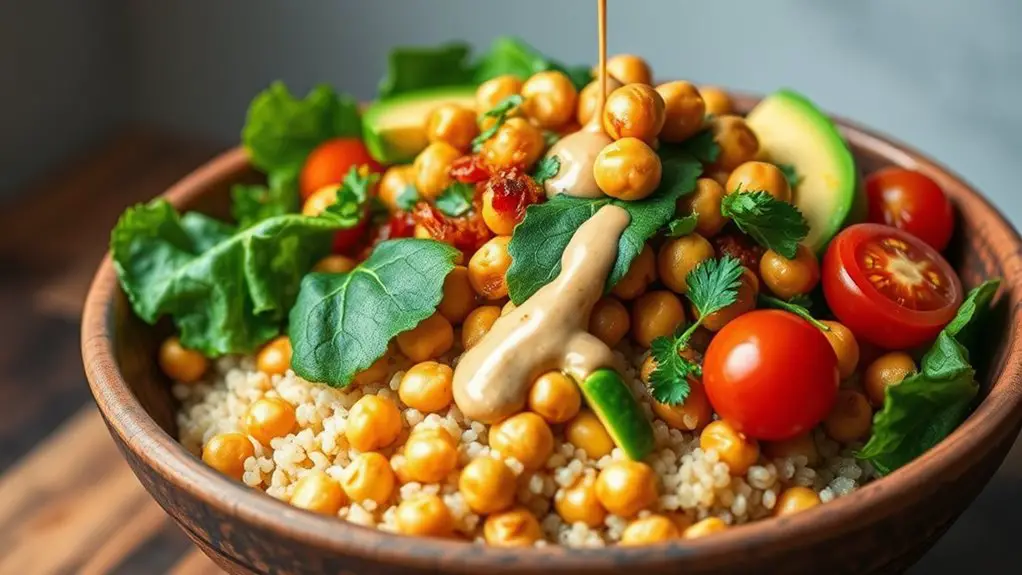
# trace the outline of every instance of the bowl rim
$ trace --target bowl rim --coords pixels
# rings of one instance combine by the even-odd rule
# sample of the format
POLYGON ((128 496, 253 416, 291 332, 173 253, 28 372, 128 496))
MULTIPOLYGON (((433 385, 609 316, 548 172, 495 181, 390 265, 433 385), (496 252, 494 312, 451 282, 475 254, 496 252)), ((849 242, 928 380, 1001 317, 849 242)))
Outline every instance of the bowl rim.
MULTIPOLYGON (((468 572, 484 568, 500 573, 523 572, 525 568, 562 569, 600 569, 612 554, 615 565, 646 566, 677 564, 697 558, 702 562, 723 564, 736 553, 753 553, 772 546, 806 546, 864 527, 919 500, 936 483, 947 482, 982 458, 982 447, 1014 431, 1022 418, 1022 339, 1012 328, 1003 366, 985 399, 953 433, 917 459, 880 480, 866 484, 849 495, 795 516, 749 522, 711 537, 635 548, 577 549, 553 545, 527 551, 474 545, 459 541, 416 538, 418 545, 404 545, 410 538, 299 510, 220 474, 205 465, 165 431, 149 416, 129 387, 117 365, 113 342, 115 307, 121 290, 108 252, 96 273, 84 306, 81 337, 84 366, 91 390, 109 429, 137 459, 178 488, 221 513, 304 544, 342 555, 348 555, 426 569, 456 565, 459 571, 468 572)), ((1004 286, 1018 286, 1009 292, 1011 316, 1016 317, 1022 295, 1022 239, 1000 212, 960 177, 914 148, 831 114, 850 145, 934 176, 959 208, 992 223, 976 232, 994 239, 989 243, 1004 273, 1004 286)), ((240 146, 219 155, 185 177, 162 195, 175 205, 186 204, 205 194, 207 184, 248 169, 248 156, 240 146)), ((739 112, 747 112, 760 97, 732 91, 739 112)))

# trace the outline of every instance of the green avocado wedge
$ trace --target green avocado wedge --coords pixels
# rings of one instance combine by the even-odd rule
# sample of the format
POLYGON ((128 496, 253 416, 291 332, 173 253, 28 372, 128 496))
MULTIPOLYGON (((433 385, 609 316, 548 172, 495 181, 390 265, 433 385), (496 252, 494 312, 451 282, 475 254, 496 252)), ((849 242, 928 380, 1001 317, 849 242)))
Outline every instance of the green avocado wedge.
POLYGON ((764 98, 747 116, 747 123, 759 139, 761 159, 777 164, 787 164, 793 166, 800 180, 793 191, 794 203, 806 218, 810 226, 809 234, 804 243, 818 253, 822 253, 830 241, 843 227, 864 219, 866 210, 865 195, 852 152, 833 122, 807 98, 791 90, 783 89, 764 98))
POLYGON ((587 403, 603 424, 616 444, 633 460, 642 460, 651 452, 654 446, 653 428, 649 419, 644 413, 640 404, 615 370, 605 368, 596 370, 583 381, 580 386, 587 403))
POLYGON ((396 96, 375 102, 365 109, 363 116, 363 138, 372 157, 383 164, 397 164, 410 162, 428 144, 425 119, 432 110, 441 104, 454 103, 474 110, 474 97, 476 89, 473 85, 451 87, 433 88, 400 94, 396 96))

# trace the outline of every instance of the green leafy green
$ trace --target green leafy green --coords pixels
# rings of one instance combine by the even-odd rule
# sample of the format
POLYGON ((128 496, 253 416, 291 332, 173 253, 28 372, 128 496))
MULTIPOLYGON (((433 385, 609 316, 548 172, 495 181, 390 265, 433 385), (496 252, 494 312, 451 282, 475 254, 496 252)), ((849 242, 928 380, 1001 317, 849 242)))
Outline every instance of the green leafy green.
POLYGON ((683 357, 681 353, 687 346, 687 337, 682 333, 678 333, 672 336, 663 336, 655 338, 651 343, 650 352, 656 364, 655 368, 650 375, 649 386, 651 395, 657 402, 669 405, 682 405, 689 395, 691 389, 688 379, 689 375, 699 375, 699 366, 683 357))
POLYGON ((829 332, 830 328, 815 318, 804 304, 807 298, 803 295, 794 297, 787 301, 761 293, 757 298, 760 307, 771 308, 783 310, 798 316, 807 321, 822 331, 829 332))
POLYGON ((475 191, 475 185, 455 181, 443 190, 436 200, 435 203, 436 208, 446 215, 453 217, 459 217, 471 210, 475 191))
POLYGON ((433 47, 400 47, 390 51, 386 74, 380 82, 378 89, 378 98, 385 99, 402 93, 437 87, 463 85, 468 85, 474 83, 474 69, 469 60, 470 48, 466 43, 452 42, 433 47))
POLYGON ((420 201, 420 197, 414 185, 408 184, 396 198, 396 203, 399 209, 406 211, 410 210, 420 201))
POLYGON ((720 152, 720 148, 714 138, 712 130, 708 129, 704 129, 678 145, 683 150, 705 164, 709 164, 717 160, 720 152))
POLYGON ((549 70, 557 70, 565 73, 572 81, 576 88, 580 90, 591 81, 592 75, 589 66, 567 66, 559 62, 549 59, 520 39, 512 37, 500 37, 495 39, 489 50, 481 57, 475 68, 474 73, 476 84, 501 75, 510 74, 524 80, 538 72, 549 70))
POLYGON ((680 217, 668 222, 666 236, 675 238, 688 235, 694 232, 698 223, 698 214, 692 213, 685 216, 680 217))
POLYGON ((232 206, 232 215, 240 228, 245 229, 259 222, 274 217, 299 211, 299 199, 297 179, 297 173, 291 170, 279 170, 270 175, 268 185, 248 184, 236 184, 231 188, 232 206))
POLYGON ((701 318, 716 312, 730 305, 736 301, 743 271, 743 267, 738 259, 729 255, 716 259, 708 259, 701 262, 685 277, 688 285, 687 297, 697 309, 701 318))
POLYGON ((721 206, 721 211, 724 216, 728 217, 744 232, 750 236, 759 244, 789 259, 794 259, 799 243, 808 235, 809 226, 801 212, 793 205, 775 198, 765 191, 747 191, 737 190, 724 196, 721 206))
POLYGON ((796 167, 792 164, 780 163, 775 165, 780 169, 791 189, 794 190, 799 183, 801 182, 802 178, 800 174, 798 174, 796 167))
POLYGON ((370 191, 373 185, 379 178, 378 174, 369 172, 361 173, 356 166, 352 166, 338 188, 336 201, 325 211, 341 222, 344 227, 352 227, 359 223, 365 215, 366 205, 370 197, 370 191))
POLYGON ((560 160, 557 156, 548 156, 541 159, 537 164, 531 176, 539 185, 543 185, 547 180, 556 176, 560 170, 561 165, 560 160))
POLYGON ((153 324, 162 316, 171 316, 180 333, 182 344, 210 356, 232 353, 248 353, 278 334, 297 293, 301 278, 317 260, 329 252, 332 234, 344 225, 333 216, 310 217, 294 214, 283 215, 264 220, 242 231, 199 214, 187 214, 181 218, 166 200, 158 199, 150 203, 129 208, 121 217, 111 235, 111 253, 120 282, 136 314, 147 323, 153 324))
POLYGON ((459 253, 457 249, 444 243, 426 239, 397 239, 381 242, 367 259, 350 272, 341 274, 311 273, 303 279, 297 300, 290 314, 289 332, 293 347, 292 369, 307 380, 343 387, 385 353, 390 340, 398 334, 411 329, 433 314, 442 297, 445 276, 453 269, 459 253))
POLYGON ((499 129, 507 120, 510 115, 516 108, 522 104, 523 100, 522 96, 518 94, 513 94, 506 97, 499 102, 491 109, 480 115, 480 120, 487 118, 495 118, 493 123, 472 140, 473 151, 478 152, 483 144, 497 133, 499 129))

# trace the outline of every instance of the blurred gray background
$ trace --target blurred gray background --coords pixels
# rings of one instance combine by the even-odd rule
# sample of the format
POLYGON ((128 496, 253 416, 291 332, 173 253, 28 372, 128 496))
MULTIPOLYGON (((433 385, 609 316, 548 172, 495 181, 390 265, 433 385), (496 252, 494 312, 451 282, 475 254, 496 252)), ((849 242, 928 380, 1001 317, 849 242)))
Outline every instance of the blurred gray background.
MULTIPOLYGON (((427 44, 461 38, 484 47, 498 34, 514 34, 568 64, 595 60, 595 12, 592 0, 304 0, 300 2, 237 0, 153 2, 126 0, 6 0, 0 4, 0 201, 128 126, 143 125, 226 146, 236 142, 248 100, 271 81, 280 78, 300 94, 317 82, 329 82, 362 98, 371 98, 391 45, 427 44)), ((788 85, 801 90, 826 109, 864 123, 931 154, 975 184, 1016 222, 1022 221, 1022 194, 1016 188, 1015 171, 1022 148, 1022 0, 701 0, 610 0, 610 52, 633 52, 647 57, 659 78, 682 78, 760 92, 788 85)), ((1003 572, 1005 561, 1022 564, 1022 551, 1005 519, 1022 513, 1022 454, 1016 449, 1014 466, 1006 466, 986 493, 914 572, 923 573, 969 568, 977 572, 1003 572)))

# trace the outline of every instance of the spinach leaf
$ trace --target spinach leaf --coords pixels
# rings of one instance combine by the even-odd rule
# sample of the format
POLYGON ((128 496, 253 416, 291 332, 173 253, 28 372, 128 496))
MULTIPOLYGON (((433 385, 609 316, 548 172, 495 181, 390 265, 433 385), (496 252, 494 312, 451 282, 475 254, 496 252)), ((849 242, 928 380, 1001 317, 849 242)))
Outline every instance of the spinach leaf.
POLYGON ((475 69, 475 81, 479 83, 500 75, 511 74, 524 80, 538 72, 549 70, 557 70, 565 73, 579 90, 587 85, 593 78, 589 66, 568 66, 547 58, 534 48, 520 39, 506 36, 495 39, 487 53, 482 56, 475 69))
POLYGON ((409 330, 433 314, 442 297, 445 276, 452 270, 459 251, 443 242, 420 239, 397 239, 379 243, 368 259, 348 273, 338 274, 313 273, 304 278, 298 298, 290 314, 289 331, 293 347, 292 367, 297 374, 309 380, 343 387, 385 353, 390 340, 399 333, 409 330))
POLYGON ((387 71, 378 88, 379 98, 384 99, 399 94, 428 88, 472 84, 474 79, 473 67, 468 62, 470 47, 463 43, 448 43, 433 47, 403 47, 395 49, 389 54, 387 71))
POLYGON ((269 176, 269 185, 249 184, 236 184, 231 188, 232 206, 232 215, 240 228, 245 229, 261 221, 274 217, 299 211, 299 201, 297 172, 293 170, 279 170, 269 176))

